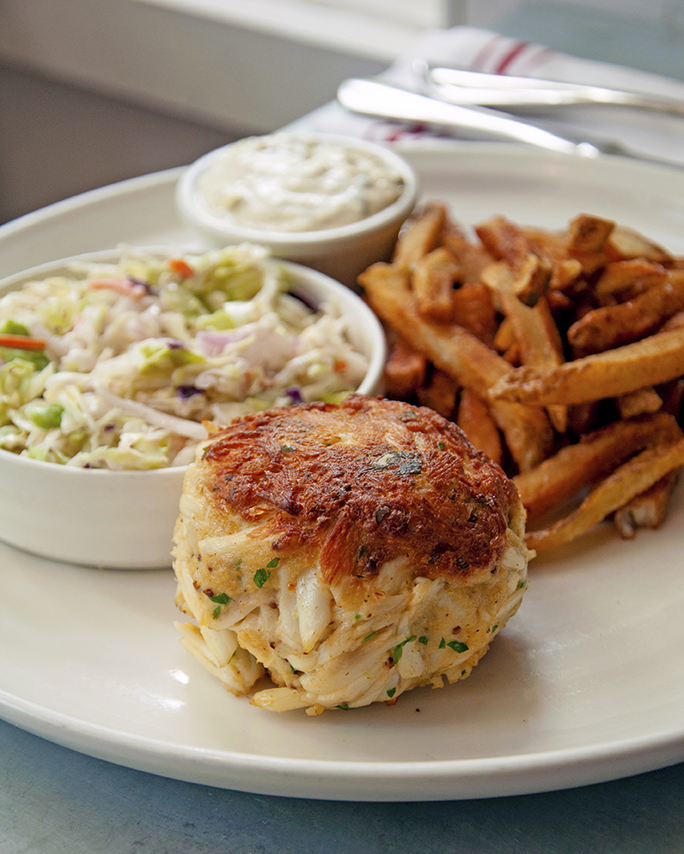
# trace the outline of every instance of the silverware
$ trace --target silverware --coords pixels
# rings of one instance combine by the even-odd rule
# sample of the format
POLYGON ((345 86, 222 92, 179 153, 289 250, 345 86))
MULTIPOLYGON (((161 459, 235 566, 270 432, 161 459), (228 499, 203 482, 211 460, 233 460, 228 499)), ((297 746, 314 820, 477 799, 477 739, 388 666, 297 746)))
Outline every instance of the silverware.
POLYGON ((408 122, 420 122, 462 132, 467 131, 481 139, 483 135, 493 139, 522 142, 560 153, 586 157, 597 157, 603 153, 626 156, 637 156, 620 144, 612 141, 590 142, 578 142, 555 134, 533 125, 489 109, 456 105, 375 80, 353 78, 344 81, 338 89, 337 96, 340 104, 350 111, 368 116, 408 122))
POLYGON ((426 62, 414 63, 414 69, 422 83, 424 93, 453 104, 501 107, 550 107, 572 105, 609 105, 630 107, 667 113, 684 117, 684 102, 675 99, 592 85, 467 71, 442 67, 429 67, 426 62))

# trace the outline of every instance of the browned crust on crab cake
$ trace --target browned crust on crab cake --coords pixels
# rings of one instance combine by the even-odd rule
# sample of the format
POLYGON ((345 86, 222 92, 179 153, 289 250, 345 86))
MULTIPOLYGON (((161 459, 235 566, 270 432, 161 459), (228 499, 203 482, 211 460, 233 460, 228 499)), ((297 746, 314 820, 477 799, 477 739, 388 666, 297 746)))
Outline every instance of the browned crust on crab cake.
POLYGON ((352 395, 339 405, 316 403, 266 411, 242 418, 212 436, 199 463, 206 491, 213 503, 212 513, 236 514, 247 521, 269 521, 260 534, 269 536, 274 555, 300 546, 319 550, 322 577, 332 586, 362 584, 385 562, 401 555, 409 557, 416 576, 435 578, 443 576, 453 583, 470 583, 496 566, 504 549, 510 512, 520 505, 515 487, 496 464, 474 449, 460 429, 431 410, 399 402, 352 395))

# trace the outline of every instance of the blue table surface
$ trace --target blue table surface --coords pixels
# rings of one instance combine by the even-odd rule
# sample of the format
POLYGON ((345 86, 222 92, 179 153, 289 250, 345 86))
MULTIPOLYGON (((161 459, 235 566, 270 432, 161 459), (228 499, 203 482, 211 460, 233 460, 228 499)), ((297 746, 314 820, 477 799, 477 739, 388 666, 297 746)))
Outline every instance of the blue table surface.
POLYGON ((416 803, 363 803, 302 800, 241 793, 172 780, 114 765, 58 746, 0 721, 0 854, 194 854, 222 852, 233 854, 318 854, 381 854, 392 852, 494 854, 559 854, 569 852, 656 854, 684 851, 684 764, 617 781, 565 791, 483 800, 416 803))

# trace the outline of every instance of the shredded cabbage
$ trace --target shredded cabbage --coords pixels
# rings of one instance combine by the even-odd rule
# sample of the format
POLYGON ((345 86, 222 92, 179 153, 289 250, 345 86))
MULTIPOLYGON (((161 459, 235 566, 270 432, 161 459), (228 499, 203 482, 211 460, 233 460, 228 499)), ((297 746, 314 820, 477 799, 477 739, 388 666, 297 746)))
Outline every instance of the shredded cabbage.
POLYGON ((288 292, 287 272, 261 247, 245 244, 200 254, 165 259, 124 248, 117 264, 75 263, 66 274, 32 282, 0 297, 0 332, 24 335, 46 342, 43 350, 0 347, 0 448, 45 461, 81 467, 117 469, 151 469, 188 463, 198 442, 206 436, 203 419, 220 426, 241 415, 267 408, 320 399, 339 400, 359 385, 367 369, 367 359, 350 345, 344 320, 327 304, 314 310, 288 292))

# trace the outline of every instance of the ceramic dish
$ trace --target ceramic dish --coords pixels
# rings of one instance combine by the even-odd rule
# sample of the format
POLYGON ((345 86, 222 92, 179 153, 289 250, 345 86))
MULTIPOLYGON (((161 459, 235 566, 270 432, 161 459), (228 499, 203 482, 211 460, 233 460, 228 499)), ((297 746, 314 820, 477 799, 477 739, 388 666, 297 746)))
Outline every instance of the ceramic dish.
MULTIPOLYGON (((680 485, 668 521, 660 531, 641 531, 633 542, 622 542, 609 526, 530 564, 530 587, 520 611, 467 681, 440 690, 420 689, 402 697, 396 705, 327 713, 311 719, 302 713, 272 714, 226 693, 179 645, 175 628, 174 580, 170 571, 128 573, 96 572, 40 559, 0 544, 0 715, 20 727, 84 753, 150 772, 213 786, 292 797, 377 801, 420 801, 514 795, 595 783, 684 761, 684 633, 681 564, 684 493, 680 485)), ((581 210, 619 219, 684 255, 684 172, 609 158, 592 163, 503 145, 451 144, 424 151, 404 151, 419 172, 425 198, 446 200, 459 220, 468 226, 500 212, 522 223, 561 228, 581 210)), ((171 215, 177 173, 152 175, 36 213, 0 231, 0 262, 22 268, 30 251, 57 254, 67 240, 73 252, 95 249, 116 240, 158 241, 161 229, 183 238, 182 226, 171 215)))
MULTIPOLYGON (((208 153, 188 167, 179 178, 176 200, 181 217, 208 245, 221 246, 248 241, 269 246, 274 255, 310 266, 350 286, 355 286, 357 275, 373 262, 387 259, 401 225, 414 207, 417 191, 416 175, 410 164, 392 150, 375 143, 327 134, 281 134, 242 140, 208 153), (293 136, 298 140, 318 142, 375 159, 400 179, 402 184, 398 198, 376 212, 348 224, 319 227, 309 230, 286 231, 270 227, 247 226, 227 219, 210 206, 202 189, 207 174, 238 147, 254 140, 267 140, 293 136)), ((275 171, 266 178, 274 199, 274 210, 285 204, 277 193, 278 187, 270 187, 279 177, 275 171)), ((325 201, 324 180, 320 178, 321 190, 315 194, 321 201, 325 201)), ((292 194, 302 196, 315 196, 311 191, 292 194)), ((316 176, 308 182, 316 186, 318 180, 316 176)))
MULTIPOLYGON (((185 465, 144 471, 119 471, 73 467, 37 460, 0 449, 0 540, 41 556, 77 564, 122 569, 143 569, 170 566, 173 527, 177 516, 185 465)), ((371 311, 353 292, 323 274, 289 262, 282 262, 292 281, 291 291, 309 304, 328 303, 336 307, 341 316, 348 319, 347 332, 352 345, 368 358, 368 370, 357 390, 372 395, 380 391, 385 354, 385 339, 381 326, 371 311)), ((108 251, 81 255, 42 265, 10 277, 0 283, 0 294, 19 289, 24 283, 57 274, 75 263, 112 262, 118 258, 118 252, 108 251)), ((176 254, 154 249, 156 254, 176 254)))

